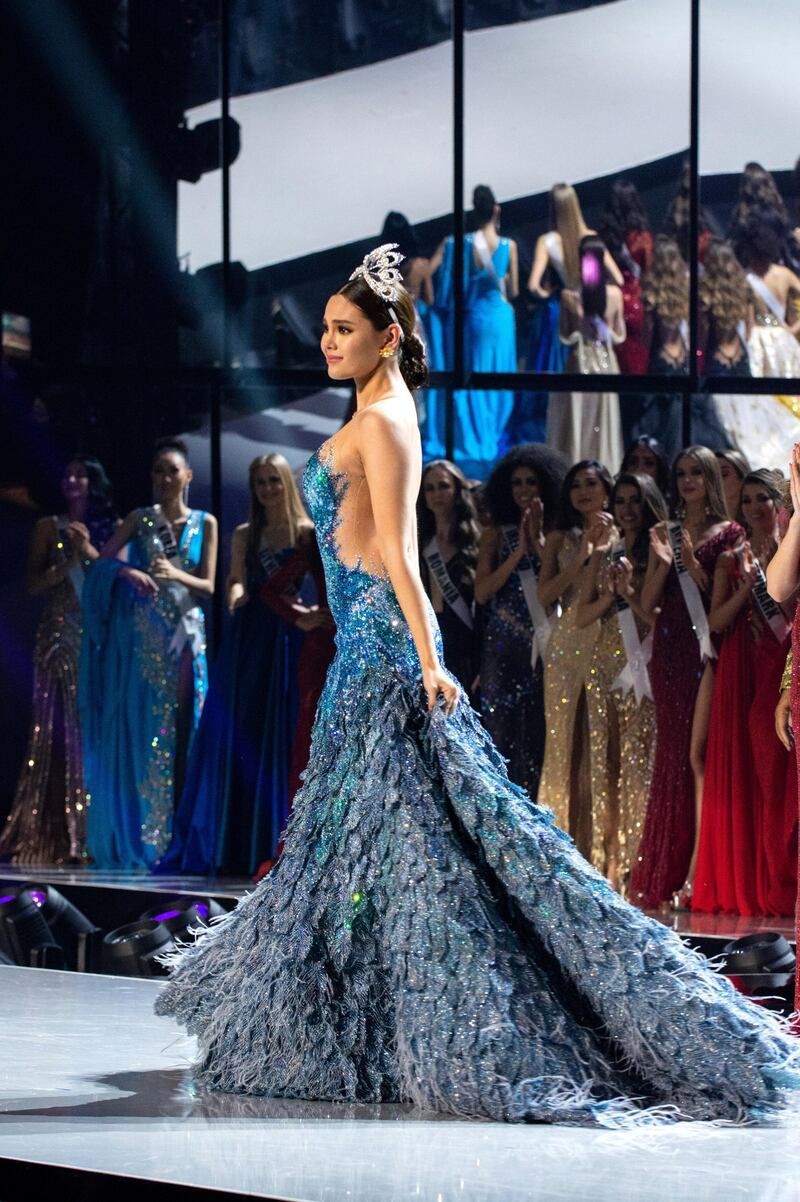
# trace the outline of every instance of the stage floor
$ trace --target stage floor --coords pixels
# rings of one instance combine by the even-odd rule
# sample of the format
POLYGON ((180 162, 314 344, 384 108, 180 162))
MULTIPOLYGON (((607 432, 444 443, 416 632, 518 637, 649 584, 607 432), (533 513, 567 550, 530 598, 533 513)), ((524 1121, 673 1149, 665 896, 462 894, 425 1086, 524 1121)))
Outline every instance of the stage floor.
MULTIPOLYGON (((693 1125, 625 1132, 458 1121, 391 1106, 352 1106, 275 1101, 206 1093, 193 1089, 189 1068, 195 1043, 151 1010, 158 983, 3 966, 0 970, 0 995, 3 999, 0 1068, 0 1156, 217 1191, 305 1202, 505 1202, 515 1198, 541 1202, 717 1202, 721 1199, 800 1202, 800 1127, 719 1129, 693 1125)), ((0 1163, 0 1197, 9 1167, 0 1163)))

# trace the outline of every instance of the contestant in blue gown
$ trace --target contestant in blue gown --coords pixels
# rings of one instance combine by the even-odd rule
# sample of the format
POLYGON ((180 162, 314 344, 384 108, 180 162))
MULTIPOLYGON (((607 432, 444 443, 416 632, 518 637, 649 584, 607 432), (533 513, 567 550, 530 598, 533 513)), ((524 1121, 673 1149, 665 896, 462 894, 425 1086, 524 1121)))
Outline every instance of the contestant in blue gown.
MULTIPOLYGON (((511 301, 518 293, 517 244, 497 233, 500 210, 490 189, 481 184, 474 192, 473 203, 478 230, 465 239, 465 367, 470 372, 515 372, 517 368, 515 312, 511 301)), ((508 447, 508 427, 513 414, 515 394, 509 390, 468 390, 456 392, 456 456, 466 474, 485 478, 494 463, 508 447)))
POLYGON ((364 265, 380 294, 359 275, 327 302, 323 341, 332 379, 358 378, 358 410, 350 423, 310 458, 303 483, 317 529, 337 632, 337 653, 319 706, 310 761, 277 867, 232 913, 174 956, 174 972, 157 1000, 158 1013, 175 1015, 199 1039, 198 1079, 214 1089, 275 1096, 360 1102, 401 1101, 444 1112, 506 1120, 624 1123, 690 1118, 742 1121, 779 1112, 800 1082, 800 1045, 771 1014, 749 1002, 664 926, 629 906, 584 859, 546 811, 508 780, 503 761, 452 677, 440 668, 441 643, 415 567, 413 516, 422 460, 409 388, 424 381, 409 299, 389 275, 384 251, 364 265))
POLYGON ((295 619, 307 610, 299 598, 308 567, 305 546, 313 535, 286 458, 278 453, 256 457, 249 469, 250 522, 234 531, 229 582, 234 609, 219 651, 176 816, 173 840, 159 867, 162 872, 176 871, 202 874, 252 875, 263 861, 274 859, 290 803, 290 764, 298 710, 298 667, 303 634, 290 618, 292 601, 296 602, 295 619))
POLYGON ((151 474, 157 505, 130 512, 89 570, 83 586, 84 636, 81 648, 79 700, 84 746, 84 771, 89 803, 87 830, 88 851, 97 868, 149 869, 160 858, 169 843, 176 796, 179 792, 191 738, 199 720, 206 691, 206 644, 201 598, 213 595, 218 525, 212 515, 188 508, 183 498, 191 477, 186 448, 179 440, 166 440, 158 445, 151 474), (113 557, 127 545, 128 564, 113 557))

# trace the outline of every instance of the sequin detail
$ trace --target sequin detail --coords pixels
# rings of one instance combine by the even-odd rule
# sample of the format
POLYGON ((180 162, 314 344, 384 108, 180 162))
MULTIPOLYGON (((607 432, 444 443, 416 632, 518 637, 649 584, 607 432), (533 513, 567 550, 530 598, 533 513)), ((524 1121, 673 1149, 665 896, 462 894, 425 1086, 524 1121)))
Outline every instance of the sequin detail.
POLYGON ((613 1124, 687 1117, 741 1119, 781 1107, 784 1074, 800 1062, 799 1046, 783 1035, 775 1018, 749 1003, 665 928, 627 905, 579 854, 551 816, 508 779, 502 759, 463 696, 452 718, 426 710, 413 644, 389 581, 341 564, 337 548, 339 509, 348 481, 317 454, 306 469, 305 486, 319 538, 339 647, 318 709, 310 758, 278 865, 232 913, 172 957, 173 975, 157 999, 158 1013, 175 1015, 199 1039, 198 1079, 212 1087, 233 1092, 354 1102, 403 1101, 446 1112, 508 1120, 542 1119, 613 1124))
MULTIPOLYGON (((181 617, 181 609, 174 590, 161 586, 155 602, 143 600, 136 604, 133 621, 139 639, 141 671, 153 690, 150 728, 153 732, 146 777, 138 783, 138 791, 142 804, 141 839, 144 846, 153 848, 156 855, 163 853, 169 844, 175 800, 174 776, 180 661, 169 647, 181 617)), ((204 511, 191 510, 180 537, 178 550, 181 570, 191 573, 200 559, 203 531, 204 511)), ((152 509, 142 509, 139 514, 139 523, 132 553, 147 569, 155 556, 164 554, 152 509)), ((206 646, 204 637, 199 654, 193 656, 193 693, 194 709, 192 729, 196 727, 204 701, 207 685, 206 646)), ((204 634, 202 609, 198 606, 192 611, 204 634)))
MULTIPOLYGON (((589 727, 591 778, 592 862, 600 872, 613 874, 624 894, 628 893, 632 864, 637 861, 651 783, 655 748, 655 712, 652 700, 645 696, 638 705, 633 690, 623 694, 612 687, 628 662, 616 612, 613 606, 600 621, 600 632, 592 648, 586 685, 589 727)), ((605 571, 600 573, 600 589, 604 587, 605 571)), ((646 628, 639 625, 639 637, 646 635, 646 628)))
MULTIPOLYGON (((544 694, 546 737, 544 762, 538 796, 539 802, 552 808, 559 826, 574 835, 580 849, 588 858, 591 853, 591 808, 585 686, 588 676, 593 646, 599 632, 598 623, 579 630, 575 621, 580 580, 561 598, 562 614, 555 622, 548 644, 544 673, 544 694)), ((579 538, 575 532, 567 531, 558 556, 559 571, 564 571, 578 554, 579 538)))

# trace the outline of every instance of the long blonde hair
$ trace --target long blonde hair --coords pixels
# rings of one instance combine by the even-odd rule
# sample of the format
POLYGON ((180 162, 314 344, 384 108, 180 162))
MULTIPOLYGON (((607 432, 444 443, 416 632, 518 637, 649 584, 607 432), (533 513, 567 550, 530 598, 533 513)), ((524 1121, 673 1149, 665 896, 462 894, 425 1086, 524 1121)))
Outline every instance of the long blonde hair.
POLYGON ((720 239, 713 238, 709 243, 704 259, 704 273, 699 285, 700 304, 724 330, 734 328, 738 322, 746 320, 752 302, 745 274, 730 244, 720 239))
POLYGON ((585 221, 575 189, 566 183, 558 183, 551 190, 551 201, 554 224, 561 238, 567 284, 575 290, 580 286, 580 256, 579 249, 581 240, 589 231, 585 221))
POLYGON ((673 463, 671 480, 676 516, 679 516, 680 496, 677 483, 677 472, 678 464, 682 458, 688 458, 701 468, 704 479, 707 511, 718 521, 726 521, 730 519, 724 494, 721 472, 715 452, 702 445, 693 445, 680 451, 673 463))
POLYGON ((276 468, 283 485, 284 516, 289 532, 291 546, 297 546, 300 530, 310 527, 310 521, 304 507, 293 475, 289 463, 282 454, 275 452, 256 457, 250 464, 248 474, 249 494, 250 500, 247 545, 248 552, 258 552, 263 531, 267 528, 267 515, 263 505, 259 502, 255 492, 255 481, 258 470, 266 465, 276 468))
POLYGON ((664 235, 658 235, 655 240, 652 267, 642 280, 642 297, 645 308, 655 313, 666 326, 675 327, 689 318, 689 272, 676 241, 664 235))

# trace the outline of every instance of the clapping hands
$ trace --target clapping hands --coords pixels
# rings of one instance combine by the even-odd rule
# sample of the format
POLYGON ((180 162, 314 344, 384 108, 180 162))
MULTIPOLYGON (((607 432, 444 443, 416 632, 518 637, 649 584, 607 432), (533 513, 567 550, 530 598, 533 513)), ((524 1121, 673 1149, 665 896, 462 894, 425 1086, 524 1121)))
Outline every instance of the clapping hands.
POLYGON ((583 532, 579 549, 579 559, 582 564, 595 552, 602 553, 607 552, 610 546, 614 527, 612 515, 606 511, 600 511, 591 520, 590 524, 583 532))
POLYGON ((519 527, 519 547, 521 555, 528 556, 538 553, 541 548, 544 513, 543 501, 536 496, 527 508, 523 511, 519 527))

